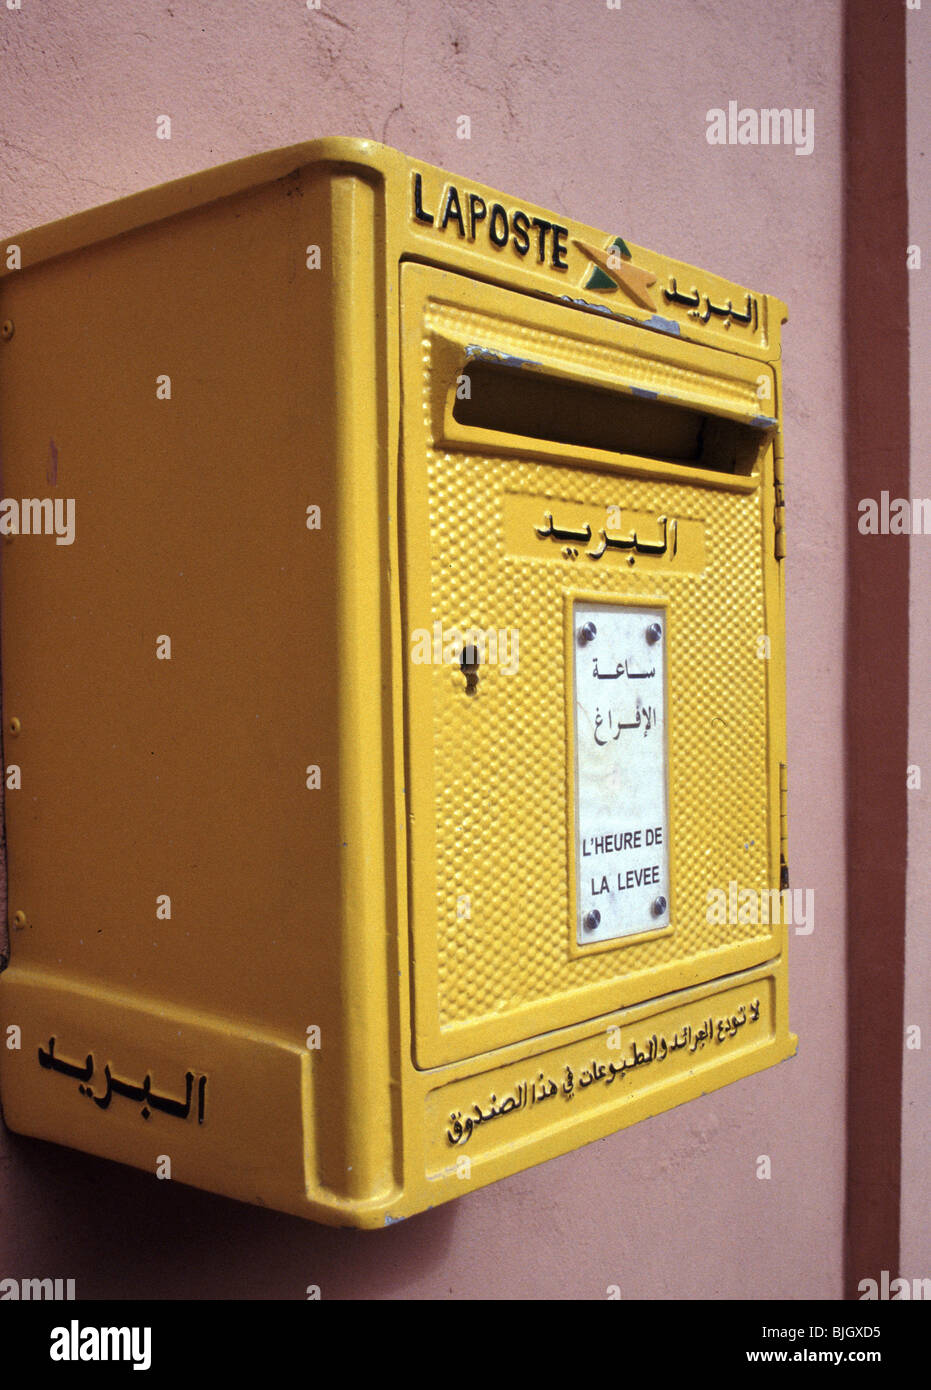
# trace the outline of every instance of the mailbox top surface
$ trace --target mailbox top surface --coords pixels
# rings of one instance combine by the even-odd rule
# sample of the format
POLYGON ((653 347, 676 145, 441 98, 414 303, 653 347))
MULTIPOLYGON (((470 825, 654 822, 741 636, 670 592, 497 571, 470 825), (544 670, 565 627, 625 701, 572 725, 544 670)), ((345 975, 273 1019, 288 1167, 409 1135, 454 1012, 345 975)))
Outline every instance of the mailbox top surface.
MULTIPOLYGON (((788 319, 783 301, 625 240, 622 229, 602 231, 465 177, 458 176, 368 139, 335 136, 283 147, 195 173, 7 238, 4 246, 19 245, 21 272, 38 264, 275 181, 285 181, 303 172, 334 176, 354 173, 382 185, 387 212, 381 248, 389 265, 406 258, 450 265, 468 274, 561 301, 581 311, 641 324, 655 331, 770 361, 780 356, 780 325, 788 319)), ((0 277, 16 272, 4 256, 0 258, 0 277)), ((313 232, 311 216, 302 231, 313 232)))

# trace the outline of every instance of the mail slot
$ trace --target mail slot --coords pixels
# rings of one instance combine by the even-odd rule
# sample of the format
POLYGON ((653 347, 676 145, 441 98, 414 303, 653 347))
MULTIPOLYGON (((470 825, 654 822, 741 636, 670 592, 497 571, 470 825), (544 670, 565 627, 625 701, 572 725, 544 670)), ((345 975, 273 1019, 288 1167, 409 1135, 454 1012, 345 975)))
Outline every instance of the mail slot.
POLYGON ((361 140, 329 139, 255 156, 11 238, 3 247, 0 359, 3 716, 9 915, 1 988, 0 1086, 7 1125, 172 1179, 332 1224, 382 1227, 774 1065, 794 1051, 787 1004, 782 452, 779 300, 522 201, 361 140))

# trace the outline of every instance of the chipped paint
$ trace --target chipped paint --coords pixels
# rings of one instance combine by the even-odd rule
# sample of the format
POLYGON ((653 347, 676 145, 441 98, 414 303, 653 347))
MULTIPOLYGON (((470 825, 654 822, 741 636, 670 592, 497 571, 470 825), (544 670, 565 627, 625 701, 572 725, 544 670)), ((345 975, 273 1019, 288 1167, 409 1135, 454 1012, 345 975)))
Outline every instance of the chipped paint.
POLYGON ((610 307, 581 299, 577 299, 567 295, 560 296, 561 302, 566 302, 574 306, 593 311, 612 317, 618 317, 610 307))
POLYGON ((427 1172, 426 1176, 429 1181, 445 1180, 457 1176, 457 1166, 455 1163, 447 1167, 435 1172, 427 1172))
POLYGON ((775 418, 762 415, 754 417, 750 422, 752 426, 762 429, 771 429, 776 428, 778 422, 775 418))
POLYGON ((477 345, 468 345, 466 348, 467 358, 472 359, 492 360, 510 366, 521 367, 541 367, 542 363, 535 360, 521 358, 498 350, 487 348, 477 345))
POLYGON ((642 326, 666 333, 676 336, 681 336, 681 326, 677 321, 665 318, 659 315, 654 315, 646 320, 642 321, 642 326))
POLYGON ((656 391, 640 387, 635 386, 631 388, 634 395, 645 399, 654 400, 658 398, 658 394, 656 391))

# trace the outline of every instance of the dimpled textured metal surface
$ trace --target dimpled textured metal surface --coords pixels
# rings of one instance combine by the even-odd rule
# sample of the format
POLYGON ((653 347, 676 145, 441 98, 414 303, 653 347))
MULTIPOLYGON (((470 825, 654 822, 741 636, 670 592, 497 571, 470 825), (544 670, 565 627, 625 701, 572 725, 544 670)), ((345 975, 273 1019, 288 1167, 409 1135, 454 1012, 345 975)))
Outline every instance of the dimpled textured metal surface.
MULTIPOLYGON (((459 669, 436 665, 432 670, 439 1026, 494 1016, 598 982, 623 977, 768 934, 751 924, 708 924, 706 918, 709 887, 768 885, 767 745, 765 663, 757 654, 757 636, 765 631, 761 494, 677 484, 513 457, 445 452, 433 447, 426 457, 430 524, 432 613, 446 628, 519 629, 519 669, 514 674, 483 664, 475 697, 469 698, 459 669), (675 854, 671 935, 574 958, 568 946, 574 930, 567 867, 570 835, 566 719, 565 595, 577 589, 603 600, 666 597, 673 601, 669 626, 668 748, 670 773, 670 836, 675 854), (507 554, 502 520, 508 493, 588 505, 600 519, 614 506, 702 520, 706 530, 707 561, 704 573, 675 573, 645 564, 623 569, 571 562, 542 548, 539 561, 507 554), (469 918, 456 914, 462 897, 469 898, 469 918)), ((423 402, 428 438, 436 438, 430 410, 431 335, 423 336, 423 402)), ((503 335, 531 357, 535 332, 509 322, 503 335)), ((449 329, 449 318, 433 308, 435 326, 449 329)), ((574 360, 591 361, 587 346, 574 360)))

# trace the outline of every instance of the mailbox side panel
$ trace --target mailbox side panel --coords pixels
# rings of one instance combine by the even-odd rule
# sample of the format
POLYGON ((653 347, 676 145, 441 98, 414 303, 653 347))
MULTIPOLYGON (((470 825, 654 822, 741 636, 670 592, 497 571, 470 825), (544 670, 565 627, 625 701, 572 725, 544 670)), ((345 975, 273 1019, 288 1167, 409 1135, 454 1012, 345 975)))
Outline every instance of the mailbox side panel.
POLYGON ((13 1128, 155 1170, 158 1154, 172 1156, 172 1177, 257 1202, 303 1210, 310 1187, 327 1191, 334 1207, 391 1187, 381 794, 380 537, 375 475, 383 424, 375 407, 375 175, 313 166, 31 266, 25 237, 23 269, 3 282, 3 316, 16 325, 0 359, 0 430, 4 498, 47 499, 60 534, 6 534, 2 548, 5 756, 22 778, 6 795, 12 959, 0 986, 4 1022, 21 1028, 21 1048, 2 1052, 4 1117, 13 1128), (353 921, 352 950, 339 927, 353 921))

